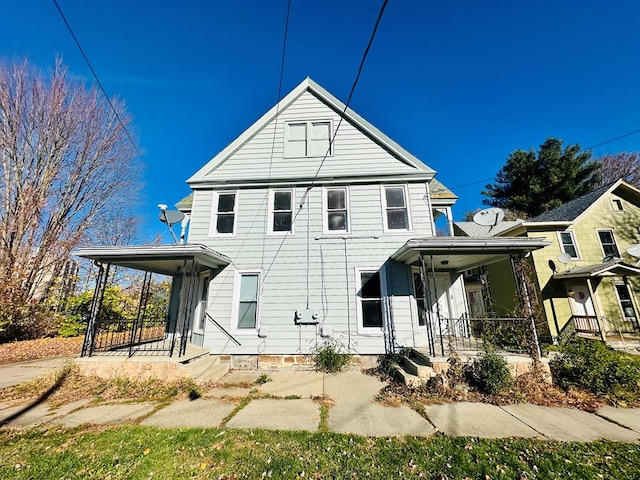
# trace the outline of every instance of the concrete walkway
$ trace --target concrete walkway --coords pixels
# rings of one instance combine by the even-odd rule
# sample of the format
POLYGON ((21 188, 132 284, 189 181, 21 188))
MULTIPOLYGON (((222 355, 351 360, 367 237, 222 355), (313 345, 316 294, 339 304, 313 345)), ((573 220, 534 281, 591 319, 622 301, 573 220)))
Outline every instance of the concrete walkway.
MULTIPOLYGON (((202 397, 195 400, 177 400, 167 405, 148 402, 128 403, 124 402, 96 403, 86 400, 54 408, 49 402, 17 405, 0 404, 0 425, 13 426, 59 425, 70 427, 86 424, 140 424, 163 428, 182 427, 214 427, 317 431, 324 428, 329 431, 370 436, 418 435, 426 436, 439 432, 453 436, 468 436, 489 438, 524 437, 568 441, 590 441, 601 439, 629 442, 640 441, 640 410, 605 407, 593 414, 574 409, 544 407, 526 404, 503 406, 465 402, 426 406, 423 417, 405 405, 389 406, 375 399, 385 384, 376 378, 357 372, 348 372, 332 375, 310 372, 267 372, 269 381, 261 385, 254 383, 262 372, 232 372, 222 377, 217 386, 206 391, 202 397)), ((6 366, 0 366, 0 379, 9 371, 6 366)))

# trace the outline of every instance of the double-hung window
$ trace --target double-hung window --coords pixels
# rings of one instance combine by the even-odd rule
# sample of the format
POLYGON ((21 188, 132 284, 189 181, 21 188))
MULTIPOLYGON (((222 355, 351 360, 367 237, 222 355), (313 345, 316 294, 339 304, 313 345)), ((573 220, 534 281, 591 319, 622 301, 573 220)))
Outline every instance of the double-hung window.
POLYGON ((347 187, 328 187, 324 189, 323 200, 323 227, 324 233, 350 233, 349 203, 349 192, 347 187))
POLYGON ((235 221, 237 201, 237 196, 236 192, 218 192, 214 199, 214 215, 212 233, 214 235, 233 235, 235 232, 235 221))
POLYGON ((258 328, 259 298, 259 284, 260 274, 256 272, 243 272, 239 274, 236 285, 236 290, 238 296, 236 322, 236 329, 242 331, 254 330, 258 328))
POLYGON ((410 222, 407 198, 407 189, 405 185, 393 185, 391 186, 383 186, 382 196, 382 200, 384 212, 383 217, 383 222, 385 231, 410 231, 410 222))
POLYGON ((269 233, 274 234, 282 234, 293 233, 293 206, 295 199, 295 192, 292 188, 285 190, 272 190, 270 193, 269 233))
POLYGON ((609 257, 618 258, 620 257, 619 251, 614 237, 613 231, 609 229, 599 230, 597 231, 602 248, 605 257, 609 257))
POLYGON ((322 157, 326 154, 331 155, 330 145, 332 126, 330 121, 310 121, 290 122, 285 125, 285 157, 322 157))
POLYGON ((568 230, 564 232, 559 232, 560 243, 562 251, 570 255, 572 259, 579 259, 579 255, 573 232, 568 230))
POLYGON ((381 283, 381 276, 379 271, 369 270, 360 270, 358 274, 359 289, 357 295, 359 305, 360 327, 365 331, 379 331, 383 326, 383 313, 381 283))

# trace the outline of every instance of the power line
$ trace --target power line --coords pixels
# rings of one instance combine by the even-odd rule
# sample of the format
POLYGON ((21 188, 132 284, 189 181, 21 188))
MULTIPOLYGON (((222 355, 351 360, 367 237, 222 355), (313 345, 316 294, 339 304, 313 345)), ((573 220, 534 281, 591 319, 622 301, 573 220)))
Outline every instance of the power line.
POLYGON ((158 181, 153 174, 150 167, 141 154, 137 146, 123 122, 118 112, 111 101, 97 75, 80 43, 65 16, 61 8, 56 0, 52 0, 80 52, 113 113, 135 151, 140 160, 147 169, 151 177, 156 185, 167 201, 169 201, 169 197, 165 192, 158 181))
POLYGON ((340 116, 340 119, 336 128, 334 131, 326 153, 322 159, 314 177, 308 189, 309 190, 313 187, 321 169, 325 161, 331 150, 338 131, 344 118, 344 116, 350 104, 354 92, 361 74, 367 57, 378 29, 379 25, 388 2, 388 0, 384 0, 374 26, 373 30, 366 48, 360 63, 356 77, 354 81, 345 106, 340 116))

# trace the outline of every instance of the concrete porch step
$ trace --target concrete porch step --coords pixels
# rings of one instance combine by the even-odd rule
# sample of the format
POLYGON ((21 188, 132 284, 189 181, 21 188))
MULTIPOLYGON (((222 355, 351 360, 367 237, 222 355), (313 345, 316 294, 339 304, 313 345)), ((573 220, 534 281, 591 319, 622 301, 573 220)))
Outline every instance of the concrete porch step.
POLYGON ((401 367, 402 366, 403 370, 410 374, 422 379, 430 378, 435 375, 433 368, 429 365, 421 358, 414 359, 410 358, 403 358, 401 367))
POLYGON ((229 362, 221 362, 219 356, 211 355, 204 355, 188 363, 182 365, 180 368, 188 371, 188 375, 198 383, 204 383, 216 381, 229 371, 229 362))

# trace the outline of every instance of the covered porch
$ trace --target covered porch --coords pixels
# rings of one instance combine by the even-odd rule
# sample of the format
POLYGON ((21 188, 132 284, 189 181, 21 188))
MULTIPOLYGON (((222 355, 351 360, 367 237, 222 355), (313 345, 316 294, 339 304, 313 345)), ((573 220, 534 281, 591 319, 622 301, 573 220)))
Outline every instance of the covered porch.
POLYGON ((629 278, 640 277, 640 268, 617 259, 612 261, 579 267, 556 273, 552 276, 552 281, 561 284, 564 289, 571 314, 569 318, 558 318, 555 308, 552 313, 555 326, 561 337, 569 336, 574 333, 595 336, 607 342, 613 341, 640 340, 640 322, 638 316, 639 309, 635 289, 629 278))
POLYGON ((76 249, 73 253, 78 256, 93 261, 98 269, 89 319, 82 349, 81 356, 105 355, 130 357, 134 355, 169 357, 185 357, 203 349, 198 332, 204 318, 208 292, 208 281, 216 272, 225 267, 231 262, 229 258, 202 245, 196 244, 176 244, 174 245, 107 247, 92 247, 76 249), (140 292, 136 318, 115 318, 101 314, 106 290, 112 280, 111 274, 113 267, 124 267, 144 273, 140 292), (148 305, 153 273, 169 277, 171 283, 166 311, 149 314, 148 305))
MULTIPOLYGON (((472 238, 468 237, 435 237, 410 240, 391 256, 392 260, 406 264, 412 269, 419 325, 426 341, 423 347, 430 355, 446 356, 451 350, 462 351, 476 351, 481 349, 485 340, 494 343, 500 338, 507 341, 503 342, 507 347, 511 338, 511 350, 531 350, 522 344, 535 345, 535 354, 540 355, 538 333, 533 307, 536 293, 526 274, 526 256, 532 251, 546 246, 550 243, 543 238, 507 237, 472 238), (485 266, 506 259, 510 260, 514 281, 520 302, 521 317, 497 317, 488 310, 472 310, 462 274, 475 268, 485 266), (523 337, 532 340, 523 342, 523 337), (462 296, 455 294, 462 291, 462 296)), ((491 298, 485 298, 486 303, 490 303, 491 298)))

